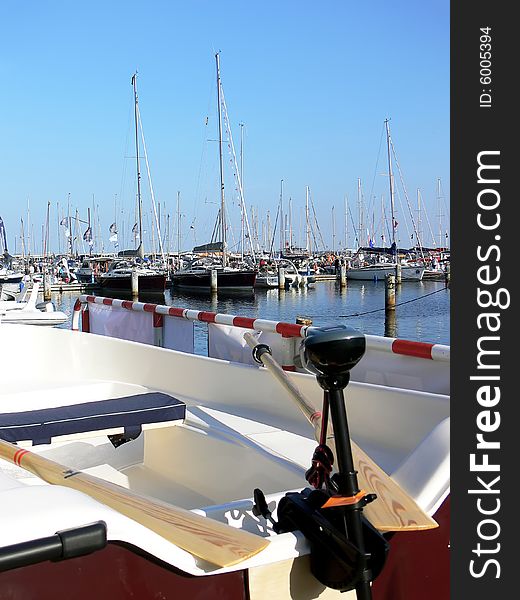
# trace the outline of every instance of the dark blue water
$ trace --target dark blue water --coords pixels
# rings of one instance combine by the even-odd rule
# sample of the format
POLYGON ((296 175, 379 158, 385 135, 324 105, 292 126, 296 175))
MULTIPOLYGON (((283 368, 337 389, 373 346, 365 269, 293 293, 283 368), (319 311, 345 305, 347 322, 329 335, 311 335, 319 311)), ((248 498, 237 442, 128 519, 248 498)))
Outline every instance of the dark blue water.
MULTIPOLYGON (((310 318, 314 325, 340 323, 349 325, 365 333, 433 343, 450 344, 450 291, 443 282, 428 281, 418 282, 404 282, 397 287, 394 319, 385 319, 385 285, 383 281, 375 282, 349 281, 347 288, 340 289, 334 281, 320 281, 308 289, 274 290, 260 290, 249 296, 224 296, 194 295, 168 290, 163 298, 147 298, 143 300, 185 308, 293 323, 298 316, 310 318)), ((71 315, 78 293, 68 293, 52 296, 57 308, 71 315)), ((205 324, 199 324, 196 334, 196 352, 205 353, 205 324)), ((70 327, 70 322, 63 326, 70 327)))

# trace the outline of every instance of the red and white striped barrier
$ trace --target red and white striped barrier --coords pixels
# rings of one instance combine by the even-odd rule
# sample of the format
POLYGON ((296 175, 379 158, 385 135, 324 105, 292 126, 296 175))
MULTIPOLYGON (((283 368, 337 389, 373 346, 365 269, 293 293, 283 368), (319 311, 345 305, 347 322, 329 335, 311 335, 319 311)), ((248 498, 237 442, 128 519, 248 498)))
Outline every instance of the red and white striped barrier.
POLYGON ((406 340, 370 335, 366 335, 367 347, 376 350, 386 351, 402 355, 449 362, 450 358, 450 347, 445 345, 436 344, 406 340))
MULTIPOLYGON (((298 354, 300 342, 310 326, 218 313, 88 295, 80 295, 74 307, 72 329, 82 331, 109 335, 193 353, 193 323, 199 322, 208 324, 208 355, 214 358, 253 364, 250 350, 243 338, 243 328, 260 332, 260 340, 271 347, 274 358, 287 370, 296 371, 295 358, 298 354), (130 322, 120 314, 127 311, 133 316, 132 324, 139 320, 138 314, 147 315, 137 326, 128 327, 130 322), (192 324, 191 330, 184 328, 179 336, 182 322, 192 324), (104 313, 94 311, 96 307, 105 308, 104 313)), ((352 380, 421 390, 449 395, 449 374, 450 352, 449 346, 370 335, 366 335, 367 350, 364 358, 352 371, 352 380)))
MULTIPOLYGON (((165 326, 168 321, 163 317, 172 317, 177 330, 180 321, 199 322, 208 324, 208 355, 215 358, 245 363, 254 364, 249 347, 243 339, 242 328, 250 329, 260 332, 263 343, 270 345, 273 355, 282 365, 285 370, 295 371, 294 358, 298 353, 297 348, 300 339, 304 337, 307 326, 281 322, 189 309, 87 295, 81 295, 75 303, 72 324, 72 330, 79 330, 81 315, 81 331, 98 333, 175 349, 182 349, 177 345, 165 342, 165 326), (137 334, 135 327, 128 333, 128 321, 118 327, 108 323, 92 310, 97 306, 115 309, 124 309, 136 313, 149 313, 153 327, 153 340, 149 339, 149 328, 143 320, 137 334), (97 323, 101 320, 105 321, 101 326, 97 323)), ((181 350, 193 352, 193 348, 181 350)))

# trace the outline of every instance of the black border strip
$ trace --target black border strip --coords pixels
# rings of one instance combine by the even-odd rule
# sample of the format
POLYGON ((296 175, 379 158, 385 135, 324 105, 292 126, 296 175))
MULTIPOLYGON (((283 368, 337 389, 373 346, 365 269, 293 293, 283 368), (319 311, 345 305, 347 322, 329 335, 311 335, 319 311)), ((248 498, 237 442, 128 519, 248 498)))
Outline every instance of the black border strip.
POLYGON ((513 339, 520 329, 516 318, 513 288, 517 277, 515 253, 520 236, 520 219, 515 208, 519 192, 513 189, 519 168, 515 163, 519 152, 511 143, 519 128, 514 109, 516 69, 520 33, 512 13, 512 4, 503 2, 459 1, 451 4, 451 292, 451 416, 452 473, 451 504, 451 597, 457 599, 513 598, 519 595, 516 581, 518 546, 517 541, 518 517, 511 512, 517 504, 516 463, 520 450, 514 442, 520 439, 520 430, 515 421, 516 405, 520 400, 514 378, 517 354, 513 339), (483 465, 487 460, 497 471, 471 467, 471 454, 476 465, 483 465), (496 443, 499 447, 477 448, 479 433, 488 444, 496 443), (479 183, 479 154, 481 163, 500 168, 481 170, 479 183), (495 208, 482 208, 478 203, 491 205, 494 197, 498 201, 495 208), (484 307, 490 297, 499 306, 484 307), (491 36, 490 48, 480 46, 488 41, 486 35, 491 36), (495 224, 498 217, 501 222, 488 230, 483 226, 495 224), (480 353, 483 348, 498 353, 480 353))

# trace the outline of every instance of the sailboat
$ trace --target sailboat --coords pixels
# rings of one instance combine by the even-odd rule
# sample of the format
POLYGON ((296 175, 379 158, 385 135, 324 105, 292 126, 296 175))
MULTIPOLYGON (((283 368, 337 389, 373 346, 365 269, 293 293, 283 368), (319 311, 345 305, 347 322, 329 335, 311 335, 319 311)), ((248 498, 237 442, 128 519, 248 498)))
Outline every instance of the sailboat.
POLYGON ((194 252, 206 253, 218 252, 218 258, 215 254, 211 259, 196 259, 189 264, 187 268, 176 271, 171 276, 172 287, 194 291, 247 292, 253 292, 257 273, 256 268, 248 268, 234 267, 230 264, 226 239, 226 216, 224 186, 224 178, 222 148, 223 143, 222 128, 222 87, 220 73, 219 53, 215 53, 216 62, 217 86, 219 153, 220 188, 221 204, 219 214, 220 235, 221 240, 215 243, 207 244, 194 248, 194 252))
POLYGON ((0 239, 3 245, 3 252, 0 256, 0 289, 3 284, 20 284, 23 278, 23 274, 20 270, 16 270, 12 268, 13 257, 9 253, 7 243, 7 239, 3 220, 0 216, 0 239))
MULTIPOLYGON (((391 217, 391 227, 392 243, 390 248, 377 248, 372 246, 359 248, 347 270, 347 278, 354 280, 376 281, 382 279, 383 281, 388 274, 395 274, 398 267, 398 256, 399 250, 397 247, 395 234, 397 225, 394 208, 394 183, 392 170, 391 149, 391 140, 389 126, 389 120, 385 119, 387 143, 390 195, 391 217), (375 260, 371 262, 367 261, 363 264, 365 257, 365 253, 373 256, 382 257, 384 260, 375 260), (361 264, 356 265, 355 260, 358 260, 361 264)), ((421 281, 423 277, 425 268, 423 265, 409 264, 399 264, 401 271, 401 279, 404 281, 421 281)))
POLYGON ((119 260, 115 260, 110 266, 108 270, 97 278, 98 285, 105 291, 132 293, 132 275, 136 271, 138 280, 138 292, 149 294, 157 293, 163 294, 166 287, 166 274, 157 270, 152 269, 145 266, 144 247, 143 242, 142 203, 140 179, 141 181, 139 149, 139 116, 137 86, 137 73, 133 74, 131 82, 133 87, 134 101, 135 136, 137 187, 138 220, 136 230, 138 234, 139 244, 136 250, 126 250, 119 254, 125 258, 119 260))

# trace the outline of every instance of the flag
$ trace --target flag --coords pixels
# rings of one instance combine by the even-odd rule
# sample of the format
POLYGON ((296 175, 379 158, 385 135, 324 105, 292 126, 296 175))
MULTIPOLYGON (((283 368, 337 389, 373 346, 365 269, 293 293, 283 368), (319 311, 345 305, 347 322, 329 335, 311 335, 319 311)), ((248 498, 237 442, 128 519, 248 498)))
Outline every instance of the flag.
POLYGON ((89 245, 93 245, 92 234, 91 227, 89 226, 86 230, 83 235, 83 240, 87 242, 89 245))
POLYGON ((65 217, 60 221, 60 225, 65 226, 67 225, 68 219, 69 218, 65 217))
POLYGON ((373 248, 374 246, 374 242, 370 237, 369 242, 369 247, 373 248))
POLYGON ((110 234, 109 241, 114 242, 117 246, 118 235, 116 223, 115 222, 110 226, 109 230, 110 234))
POLYGON ((4 253, 8 251, 7 244, 5 228, 3 221, 3 220, 0 216, 0 236, 3 240, 4 249, 4 253))

